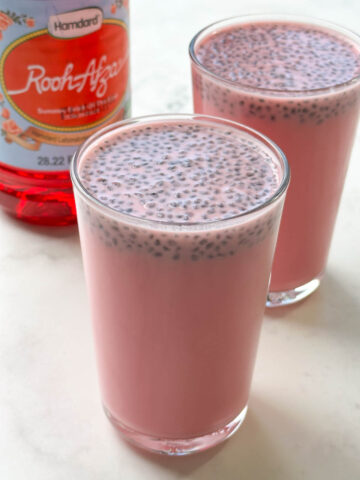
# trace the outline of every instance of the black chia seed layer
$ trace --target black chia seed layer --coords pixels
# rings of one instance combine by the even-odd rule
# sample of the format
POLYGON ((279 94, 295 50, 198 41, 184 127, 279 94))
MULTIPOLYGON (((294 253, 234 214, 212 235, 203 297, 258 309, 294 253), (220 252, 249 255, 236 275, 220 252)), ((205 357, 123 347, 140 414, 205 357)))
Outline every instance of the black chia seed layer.
POLYGON ((267 211, 260 214, 257 219, 222 229, 196 232, 153 230, 130 224, 120 222, 98 212, 91 208, 86 201, 78 198, 77 207, 80 221, 85 223, 93 235, 97 236, 106 247, 115 249, 119 252, 132 252, 156 258, 177 261, 197 261, 232 257, 247 248, 253 247, 258 244, 277 231, 281 215, 281 208, 279 204, 271 206, 267 211))
POLYGON ((239 249, 262 241, 273 229, 279 217, 279 207, 272 206, 241 224, 224 228, 181 231, 181 225, 187 227, 193 224, 202 225, 228 219, 247 212, 261 205, 272 197, 279 187, 281 180, 281 168, 274 154, 261 142, 248 134, 232 128, 207 125, 187 120, 177 122, 141 124, 124 127, 101 139, 85 153, 80 163, 79 173, 85 189, 97 200, 108 207, 127 216, 132 221, 126 222, 118 221, 90 207, 86 201, 78 202, 79 213, 108 246, 136 251, 143 251, 158 257, 166 257, 175 260, 183 258, 194 260, 234 255, 239 249), (141 218, 169 226, 170 230, 146 228, 141 226, 141 218))
POLYGON ((221 79, 233 82, 233 86, 219 83, 214 77, 204 74, 199 68, 194 66, 194 89, 204 102, 210 103, 221 113, 235 118, 243 115, 273 121, 289 120, 294 119, 301 122, 309 121, 319 124, 334 116, 341 115, 354 106, 359 104, 360 90, 359 82, 351 87, 334 92, 316 92, 317 89, 324 89, 341 85, 352 80, 360 75, 360 48, 349 40, 320 28, 289 23, 279 23, 267 22, 263 23, 229 27, 203 39, 196 49, 196 55, 201 65, 221 79))
POLYGON ((233 128, 216 128, 192 122, 173 124, 164 124, 126 128, 98 144, 87 154, 81 165, 80 174, 83 185, 92 196, 114 210, 140 218, 167 222, 172 224, 187 223, 204 223, 227 219, 246 212, 262 204, 274 194, 279 185, 279 167, 269 149, 256 139, 233 128))
POLYGON ((197 47, 196 54, 201 64, 221 78, 235 82, 242 83, 251 87, 290 91, 304 91, 327 88, 348 82, 360 74, 360 49, 347 39, 318 27, 293 23, 283 23, 265 22, 260 23, 229 27, 213 34, 207 38, 197 47))

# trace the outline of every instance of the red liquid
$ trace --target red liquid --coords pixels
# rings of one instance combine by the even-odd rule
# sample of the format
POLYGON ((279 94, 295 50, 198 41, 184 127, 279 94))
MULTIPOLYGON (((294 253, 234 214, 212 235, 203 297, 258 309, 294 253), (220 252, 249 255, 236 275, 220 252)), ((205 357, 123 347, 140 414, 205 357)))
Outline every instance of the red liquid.
POLYGON ((70 177, 68 171, 58 172, 45 172, 15 168, 0 164, 0 204, 5 211, 12 216, 27 222, 40 225, 57 226, 69 225, 76 222, 76 215, 75 206, 70 177))

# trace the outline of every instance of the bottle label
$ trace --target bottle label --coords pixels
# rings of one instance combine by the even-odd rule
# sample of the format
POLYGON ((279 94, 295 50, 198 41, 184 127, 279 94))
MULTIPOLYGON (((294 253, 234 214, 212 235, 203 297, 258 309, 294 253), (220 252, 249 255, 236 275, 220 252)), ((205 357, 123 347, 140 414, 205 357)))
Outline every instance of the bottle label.
POLYGON ((130 107, 128 83, 129 75, 128 0, 93 0, 94 5, 88 0, 23 0, 19 1, 3 0, 1 4, 0 19, 0 162, 15 167, 32 170, 59 171, 68 169, 71 158, 77 146, 100 127, 128 116, 130 107))

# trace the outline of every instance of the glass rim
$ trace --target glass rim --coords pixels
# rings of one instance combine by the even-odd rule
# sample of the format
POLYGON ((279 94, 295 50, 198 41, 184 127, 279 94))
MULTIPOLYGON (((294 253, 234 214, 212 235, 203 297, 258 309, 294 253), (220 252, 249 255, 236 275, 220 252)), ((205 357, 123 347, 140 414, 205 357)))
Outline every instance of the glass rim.
POLYGON ((308 24, 328 29, 330 32, 340 34, 348 40, 358 46, 360 55, 360 35, 350 29, 336 23, 325 20, 316 17, 290 14, 268 13, 258 13, 252 14, 237 15, 216 21, 206 26, 196 33, 190 42, 188 50, 191 61, 202 71, 219 82, 223 83, 234 89, 245 89, 250 92, 269 94, 273 96, 279 95, 283 98, 288 98, 300 96, 305 96, 310 99, 313 96, 324 94, 337 91, 353 85, 360 81, 360 73, 347 81, 326 87, 303 90, 296 90, 278 89, 253 86, 243 82, 226 79, 206 68, 200 61, 195 51, 197 41, 204 35, 212 33, 217 28, 221 29, 225 26, 240 24, 245 20, 257 22, 265 20, 291 21, 300 25, 304 24, 308 24))
POLYGON ((74 189, 88 202, 102 213, 116 220, 129 224, 150 228, 154 230, 159 230, 181 232, 209 231, 237 224, 240 219, 244 219, 265 209, 278 200, 287 190, 290 179, 290 168, 285 155, 278 145, 266 136, 252 128, 242 124, 218 117, 200 114, 158 114, 135 117, 113 123, 102 128, 92 135, 79 146, 72 158, 70 169, 70 175, 74 189), (204 222, 176 222, 157 219, 144 218, 119 211, 104 203, 95 197, 85 188, 80 177, 78 168, 81 158, 92 145, 100 138, 111 132, 115 131, 127 126, 139 124, 150 124, 157 121, 165 121, 168 120, 193 120, 215 125, 226 126, 235 130, 244 132, 264 144, 278 160, 282 177, 277 189, 266 201, 251 209, 228 218, 204 222))

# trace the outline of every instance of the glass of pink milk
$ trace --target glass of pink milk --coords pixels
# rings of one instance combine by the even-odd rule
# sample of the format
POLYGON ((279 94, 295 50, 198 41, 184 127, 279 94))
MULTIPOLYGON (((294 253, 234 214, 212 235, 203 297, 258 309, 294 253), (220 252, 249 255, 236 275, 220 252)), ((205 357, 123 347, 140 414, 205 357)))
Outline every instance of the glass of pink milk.
POLYGON ((222 117, 245 124, 267 135, 280 146, 288 159, 292 172, 292 179, 285 206, 273 266, 267 306, 281 306, 298 301, 309 295, 318 287, 326 265, 332 235, 359 115, 360 95, 360 42, 358 36, 340 27, 323 21, 292 16, 256 15, 234 18, 218 22, 200 31, 189 44, 192 68, 194 112, 222 117))
POLYGON ((71 173, 74 186, 84 266, 92 315, 100 383, 105 411, 111 421, 127 439, 146 449, 172 455, 182 455, 211 447, 232 435, 243 421, 247 409, 250 385, 283 203, 289 179, 289 170, 283 153, 273 142, 250 128, 228 121, 200 115, 163 115, 128 120, 105 128, 85 142, 74 158, 71 173))

